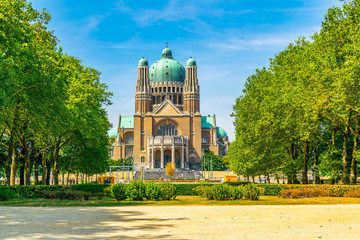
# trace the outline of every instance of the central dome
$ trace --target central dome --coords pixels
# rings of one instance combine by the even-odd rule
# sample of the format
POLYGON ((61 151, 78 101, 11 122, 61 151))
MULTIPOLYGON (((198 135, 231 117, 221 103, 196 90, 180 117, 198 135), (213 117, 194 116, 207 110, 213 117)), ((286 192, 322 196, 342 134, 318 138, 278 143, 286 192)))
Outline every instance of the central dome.
POLYGON ((185 74, 185 70, 182 64, 178 62, 173 59, 171 50, 169 48, 165 48, 162 52, 162 58, 150 66, 149 72, 150 76, 150 81, 153 82, 163 82, 167 81, 180 82, 184 82, 185 74))

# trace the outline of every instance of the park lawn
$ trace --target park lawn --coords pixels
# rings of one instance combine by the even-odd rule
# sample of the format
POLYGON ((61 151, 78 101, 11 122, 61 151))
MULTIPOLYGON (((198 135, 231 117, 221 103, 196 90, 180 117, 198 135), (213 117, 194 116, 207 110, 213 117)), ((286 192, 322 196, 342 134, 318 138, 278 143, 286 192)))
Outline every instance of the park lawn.
POLYGON ((255 201, 245 200, 211 201, 199 196, 177 196, 175 200, 165 201, 120 201, 118 202, 111 198, 104 197, 104 198, 100 200, 93 198, 87 201, 61 200, 52 200, 40 198, 34 199, 16 199, 9 201, 0 202, 0 206, 17 206, 40 207, 64 207, 87 206, 191 206, 206 205, 210 206, 243 205, 325 205, 348 204, 360 204, 360 198, 329 197, 306 198, 298 199, 285 199, 275 196, 261 196, 259 200, 255 201))

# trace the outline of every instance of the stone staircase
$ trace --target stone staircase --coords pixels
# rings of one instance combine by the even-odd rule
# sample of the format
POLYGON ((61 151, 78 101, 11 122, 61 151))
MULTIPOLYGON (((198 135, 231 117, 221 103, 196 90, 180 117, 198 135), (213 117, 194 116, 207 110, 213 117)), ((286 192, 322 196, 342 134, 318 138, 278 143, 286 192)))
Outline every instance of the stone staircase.
MULTIPOLYGON (((201 171, 189 170, 180 168, 175 170, 174 176, 170 178, 173 179, 200 179, 201 177, 201 171)), ((164 179, 168 179, 169 177, 165 175, 166 171, 165 169, 146 169, 148 170, 144 170, 144 178, 147 179, 151 180, 164 179)), ((141 175, 141 171, 135 171, 133 178, 134 179, 139 179, 141 175)))

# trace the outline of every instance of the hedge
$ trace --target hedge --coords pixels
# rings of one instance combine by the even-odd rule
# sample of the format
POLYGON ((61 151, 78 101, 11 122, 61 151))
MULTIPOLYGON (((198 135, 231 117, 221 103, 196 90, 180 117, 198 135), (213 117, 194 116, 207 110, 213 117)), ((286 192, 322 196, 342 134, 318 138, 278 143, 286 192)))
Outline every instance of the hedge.
POLYGON ((282 189, 283 190, 298 189, 302 189, 306 188, 311 189, 315 188, 324 190, 329 191, 330 195, 328 196, 333 197, 343 197, 345 193, 360 188, 360 185, 314 185, 308 184, 310 185, 296 184, 267 184, 263 183, 263 184, 259 183, 261 184, 255 184, 259 187, 263 188, 264 190, 264 195, 269 196, 279 196, 282 189))
POLYGON ((174 183, 174 184, 176 188, 175 194, 178 195, 189 195, 187 196, 195 195, 199 195, 197 191, 196 190, 197 187, 205 185, 209 185, 210 186, 214 184, 209 183, 205 184, 193 183, 183 183, 185 184, 178 183, 174 183))
POLYGON ((110 184, 78 184, 76 185, 42 185, 22 186, 18 185, 14 186, 0 186, 0 191, 11 190, 16 192, 17 197, 22 198, 43 198, 44 196, 44 191, 64 191, 68 190, 88 192, 92 194, 105 192, 103 190, 110 186, 110 184))

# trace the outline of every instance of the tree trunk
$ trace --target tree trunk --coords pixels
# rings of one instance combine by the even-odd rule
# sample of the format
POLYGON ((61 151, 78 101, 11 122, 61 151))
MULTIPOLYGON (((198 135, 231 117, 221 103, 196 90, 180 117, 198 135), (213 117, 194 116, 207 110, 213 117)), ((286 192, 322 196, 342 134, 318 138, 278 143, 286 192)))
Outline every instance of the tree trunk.
POLYGON ((357 182, 357 175, 356 171, 357 165, 357 158, 356 158, 358 147, 358 140, 357 136, 354 136, 354 141, 353 150, 351 166, 351 184, 356 184, 357 182))
POLYGON ((79 171, 77 171, 76 176, 76 184, 78 184, 79 171))
POLYGON ((15 146, 11 149, 13 149, 11 156, 12 156, 12 160, 11 171, 10 185, 15 185, 16 183, 16 179, 17 163, 17 158, 15 150, 15 146))
POLYGON ((19 177, 19 185, 24 185, 24 177, 25 173, 24 175, 25 169, 25 160, 22 156, 20 159, 19 177))
POLYGON ((39 154, 39 156, 34 159, 34 173, 35 181, 35 185, 39 185, 39 167, 40 157, 42 158, 41 156, 43 155, 39 154))
POLYGON ((309 151, 309 141, 303 141, 303 158, 302 175, 302 184, 308 184, 308 169, 309 151))
POLYGON ((59 162, 58 164, 59 158, 59 152, 60 148, 61 136, 60 136, 57 141, 55 146, 55 150, 54 167, 53 177, 54 181, 54 185, 58 185, 59 183, 58 175, 59 173, 59 162))
POLYGON ((27 144, 25 135, 24 133, 23 140, 24 157, 25 159, 25 185, 30 185, 30 179, 32 166, 31 165, 29 149, 27 144))
POLYGON ((315 180, 314 183, 316 184, 320 184, 320 177, 318 168, 319 162, 319 152, 318 147, 316 142, 314 152, 314 169, 313 167, 314 179, 315 180))
MULTIPOLYGON (((13 185, 12 182, 12 178, 14 178, 14 184, 15 184, 16 171, 14 173, 15 174, 13 177, 12 174, 14 169, 13 168, 12 163, 15 159, 16 162, 16 155, 14 159, 15 150, 16 146, 15 145, 15 136, 13 135, 17 134, 18 123, 19 115, 20 101, 18 100, 14 115, 14 118, 10 132, 9 146, 8 151, 7 159, 5 163, 5 181, 6 185, 13 185)), ((16 170, 16 164, 14 167, 15 169, 16 170)))
POLYGON ((43 149, 45 150, 42 150, 42 185, 46 185, 47 168, 47 149, 43 149))
POLYGON ((350 117, 349 115, 348 122, 345 127, 344 138, 343 151, 342 155, 343 171, 343 178, 342 180, 344 185, 348 185, 350 183, 349 172, 349 157, 348 150, 349 152, 350 134, 350 117))

